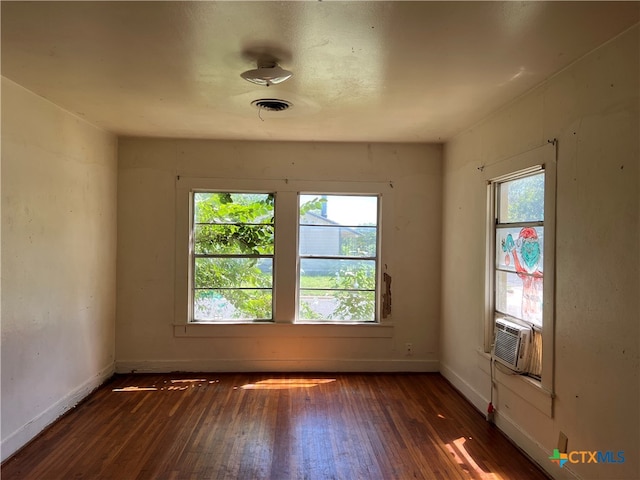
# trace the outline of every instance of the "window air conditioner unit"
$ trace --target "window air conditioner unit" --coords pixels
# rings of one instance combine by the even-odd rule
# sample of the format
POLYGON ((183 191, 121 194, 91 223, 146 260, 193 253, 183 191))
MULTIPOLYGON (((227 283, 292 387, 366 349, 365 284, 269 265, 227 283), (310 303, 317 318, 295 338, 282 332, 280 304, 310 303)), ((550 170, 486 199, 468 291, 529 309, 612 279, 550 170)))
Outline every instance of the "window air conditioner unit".
POLYGON ((506 320, 507 319, 500 318, 495 321, 495 340, 494 345, 493 358, 513 370, 519 372, 523 372, 527 370, 529 361, 529 354, 531 339, 531 329, 506 320))

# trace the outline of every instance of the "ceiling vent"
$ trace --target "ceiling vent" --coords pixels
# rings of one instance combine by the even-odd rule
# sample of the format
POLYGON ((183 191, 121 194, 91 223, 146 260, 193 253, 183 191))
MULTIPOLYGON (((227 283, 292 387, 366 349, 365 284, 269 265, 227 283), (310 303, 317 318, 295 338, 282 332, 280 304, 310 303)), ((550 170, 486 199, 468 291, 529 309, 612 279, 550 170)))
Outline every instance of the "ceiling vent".
POLYGON ((288 109, 293 106, 292 103, 285 100, 267 98, 269 99, 259 99, 255 100, 250 104, 261 110, 272 112, 280 112, 288 109))

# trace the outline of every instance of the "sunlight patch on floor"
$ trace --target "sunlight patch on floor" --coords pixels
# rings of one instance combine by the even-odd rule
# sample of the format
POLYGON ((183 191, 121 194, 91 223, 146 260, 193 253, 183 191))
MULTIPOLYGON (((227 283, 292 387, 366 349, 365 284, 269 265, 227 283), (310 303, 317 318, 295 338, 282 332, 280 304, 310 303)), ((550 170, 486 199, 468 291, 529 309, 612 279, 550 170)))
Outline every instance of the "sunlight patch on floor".
POLYGON ((335 382, 337 379, 305 379, 300 378, 296 379, 269 379, 241 386, 240 388, 244 390, 253 390, 262 389, 271 390, 315 387, 321 384, 325 384, 335 382))
MULTIPOLYGON (((173 379, 169 381, 170 385, 166 385, 159 388, 154 385, 148 386, 130 386, 112 389, 113 392, 130 392, 153 391, 182 391, 197 387, 205 387, 210 384, 219 383, 219 380, 196 379, 173 379)), ((165 381, 162 383, 166 384, 169 382, 165 381)))
POLYGON ((129 387, 118 388, 111 390, 114 392, 131 392, 150 391, 157 391, 158 389, 159 388, 151 387, 145 387, 131 386, 127 386, 129 387))
POLYGON ((487 472, 480 468, 466 449, 465 444, 467 437, 461 437, 446 445, 447 450, 451 453, 455 461, 466 471, 471 475, 471 478, 483 480, 502 480, 502 477, 493 473, 487 472))

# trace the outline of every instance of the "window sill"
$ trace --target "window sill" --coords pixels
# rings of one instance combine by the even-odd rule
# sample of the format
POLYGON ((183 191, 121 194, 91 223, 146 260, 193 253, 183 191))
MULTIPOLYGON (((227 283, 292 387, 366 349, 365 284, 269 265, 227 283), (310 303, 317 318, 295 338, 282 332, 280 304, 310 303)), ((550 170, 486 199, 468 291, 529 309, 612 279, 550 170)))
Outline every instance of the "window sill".
MULTIPOLYGON (((512 375, 501 372, 498 368, 494 368, 494 381, 508 389, 529 404, 550 418, 553 418, 553 400, 555 395, 543 387, 540 381, 524 375, 512 375)), ((485 352, 481 349, 477 349, 479 368, 489 375, 491 375, 491 355, 485 352)))
POLYGON ((255 337, 266 338, 278 337, 297 338, 314 337, 312 338, 393 338, 393 324, 344 324, 330 323, 326 324, 308 323, 299 323, 293 324, 283 323, 191 323, 189 324, 173 324, 174 337, 225 338, 255 337))

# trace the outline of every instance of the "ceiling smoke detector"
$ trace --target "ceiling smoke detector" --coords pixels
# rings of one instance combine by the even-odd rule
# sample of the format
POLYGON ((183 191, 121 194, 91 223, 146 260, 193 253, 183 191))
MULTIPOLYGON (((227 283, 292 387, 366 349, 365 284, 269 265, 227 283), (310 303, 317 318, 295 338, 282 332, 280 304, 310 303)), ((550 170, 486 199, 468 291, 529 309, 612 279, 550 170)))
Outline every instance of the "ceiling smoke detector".
POLYGON ((251 104, 261 110, 272 112, 278 112, 286 110, 293 106, 292 103, 285 100, 269 98, 263 99, 258 99, 251 102, 251 104))
POLYGON ((241 77, 250 82, 267 87, 273 84, 278 84, 285 81, 294 75, 293 73, 287 70, 282 69, 275 61, 258 61, 256 69, 249 70, 242 73, 241 77))

